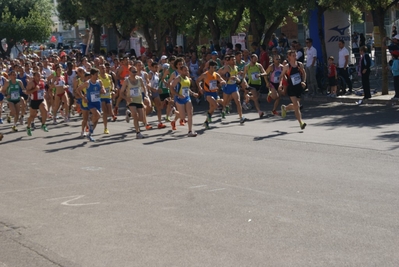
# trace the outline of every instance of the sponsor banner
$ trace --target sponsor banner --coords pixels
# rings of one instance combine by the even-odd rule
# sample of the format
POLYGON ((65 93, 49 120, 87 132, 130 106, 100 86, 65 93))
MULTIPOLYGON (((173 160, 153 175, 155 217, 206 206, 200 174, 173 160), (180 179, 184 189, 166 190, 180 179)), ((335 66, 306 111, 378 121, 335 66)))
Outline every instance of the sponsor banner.
POLYGON ((351 32, 350 15, 339 10, 334 10, 332 11, 328 11, 324 12, 324 21, 325 41, 326 45, 327 57, 334 56, 336 65, 338 62, 338 58, 339 50, 338 43, 341 39, 345 42, 345 46, 348 50, 350 54, 349 59, 352 55, 351 42, 351 32))

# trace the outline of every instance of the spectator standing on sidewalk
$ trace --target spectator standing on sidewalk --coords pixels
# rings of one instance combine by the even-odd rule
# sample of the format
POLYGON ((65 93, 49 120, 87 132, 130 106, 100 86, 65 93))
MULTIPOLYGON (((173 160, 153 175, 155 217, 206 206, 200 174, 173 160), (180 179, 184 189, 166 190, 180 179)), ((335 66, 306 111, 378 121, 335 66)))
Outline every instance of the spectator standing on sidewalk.
POLYGON ((369 77, 370 75, 371 59, 368 53, 367 52, 367 48, 366 46, 362 46, 359 51, 360 51, 360 57, 359 70, 362 80, 362 85, 364 92, 364 98, 357 103, 361 104, 364 100, 371 98, 370 85, 369 77))
POLYGON ((338 44, 339 48, 339 53, 338 70, 338 74, 344 78, 345 82, 349 89, 349 90, 350 91, 346 92, 346 87, 343 92, 340 93, 345 94, 352 94, 353 90, 352 92, 353 87, 347 70, 349 62, 349 52, 347 48, 345 46, 345 42, 341 39, 338 44))
POLYGON ((86 54, 87 47, 89 40, 89 32, 90 32, 88 28, 85 30, 85 34, 80 34, 80 36, 82 39, 81 47, 82 51, 82 55, 85 56, 86 54))
POLYGON ((398 100, 399 98, 399 53, 392 53, 392 57, 394 58, 393 63, 391 69, 393 75, 394 81, 394 86, 395 94, 393 98, 390 100, 398 100))
POLYGON ((307 50, 306 69, 306 80, 309 92, 309 95, 316 95, 317 93, 316 69, 317 54, 317 50, 313 47, 312 42, 314 41, 310 38, 307 38, 306 41, 307 50))

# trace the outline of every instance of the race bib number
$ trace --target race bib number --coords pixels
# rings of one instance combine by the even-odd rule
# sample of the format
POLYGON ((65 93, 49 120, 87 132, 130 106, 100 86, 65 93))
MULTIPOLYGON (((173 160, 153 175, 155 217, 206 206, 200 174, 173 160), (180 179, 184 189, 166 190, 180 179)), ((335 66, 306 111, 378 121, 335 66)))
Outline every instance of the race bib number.
POLYGON ((210 90, 214 90, 217 89, 217 81, 215 80, 211 80, 209 83, 209 88, 210 90))
POLYGON ((66 83, 62 80, 59 80, 57 84, 59 86, 64 86, 65 84, 66 83))
POLYGON ((98 102, 100 101, 100 97, 99 93, 95 92, 91 92, 90 96, 91 102, 98 102))
POLYGON ((281 72, 280 71, 276 71, 274 75, 273 83, 279 83, 280 82, 280 78, 281 72))
POLYGON ((18 92, 11 92, 11 100, 19 100, 20 98, 20 93, 18 92))
POLYGON ((159 84, 159 82, 158 81, 154 81, 153 86, 152 87, 156 89, 158 88, 159 84))
POLYGON ((254 81, 258 81, 259 79, 259 74, 257 71, 256 73, 252 73, 251 76, 252 80, 254 81))
POLYGON ((108 87, 104 89, 106 90, 104 91, 106 91, 104 95, 104 96, 109 97, 110 95, 110 88, 108 87))
POLYGON ((139 92, 139 88, 137 87, 135 88, 131 88, 130 91, 130 96, 132 97, 136 97, 140 96, 139 92))
POLYGON ((301 83, 301 78, 300 73, 296 73, 290 76, 291 80, 291 81, 293 85, 297 85, 301 83))
POLYGON ((189 88, 187 87, 183 87, 182 90, 182 95, 185 97, 189 97, 189 88))
POLYGON ((44 90, 40 90, 37 92, 37 96, 39 100, 43 100, 44 98, 44 90))

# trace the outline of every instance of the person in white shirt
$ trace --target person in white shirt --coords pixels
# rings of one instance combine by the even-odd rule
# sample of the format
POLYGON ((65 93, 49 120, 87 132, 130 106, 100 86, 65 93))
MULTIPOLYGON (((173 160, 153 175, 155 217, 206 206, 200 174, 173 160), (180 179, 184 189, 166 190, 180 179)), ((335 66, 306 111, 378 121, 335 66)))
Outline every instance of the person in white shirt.
POLYGON ((318 87, 316 77, 316 70, 317 54, 317 50, 312 46, 312 42, 313 42, 311 38, 307 38, 306 41, 307 52, 306 67, 306 75, 307 79, 306 79, 308 90, 309 95, 316 95, 317 93, 317 89, 318 87))
POLYGON ((60 34, 57 41, 58 43, 57 49, 62 49, 63 47, 63 37, 61 32, 60 34))
POLYGON ((352 94, 352 89, 353 89, 351 80, 350 80, 347 68, 349 63, 349 53, 348 49, 345 47, 345 43, 342 39, 338 42, 339 50, 339 57, 338 66, 337 71, 338 69, 338 75, 343 77, 348 88, 349 88, 348 92, 346 92, 346 88, 342 90, 345 90, 340 94, 352 94))

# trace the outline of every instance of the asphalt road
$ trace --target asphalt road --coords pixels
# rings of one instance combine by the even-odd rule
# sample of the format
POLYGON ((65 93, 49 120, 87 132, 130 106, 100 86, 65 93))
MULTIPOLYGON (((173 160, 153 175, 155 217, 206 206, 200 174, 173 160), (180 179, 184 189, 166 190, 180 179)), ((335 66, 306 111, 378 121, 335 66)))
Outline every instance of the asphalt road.
POLYGON ((194 121, 199 135, 195 138, 186 138, 187 128, 182 126, 172 133, 171 128, 143 131, 146 139, 136 141, 132 128, 119 115, 119 121, 109 124, 110 136, 102 135, 102 124, 97 128, 95 144, 79 138, 79 124, 76 117, 69 125, 49 125, 50 132, 34 131, 31 138, 25 132, 11 133, 9 124, 0 125, 0 130, 5 136, 0 145, 0 267, 21 266, 37 267, 58 266, 118 267, 125 266, 296 266, 399 266, 399 196, 398 167, 399 153, 398 106, 369 105, 357 106, 353 104, 331 103, 323 104, 307 103, 303 113, 304 121, 309 125, 302 132, 292 113, 288 113, 287 118, 269 117, 258 119, 255 113, 247 113, 249 121, 240 127, 236 114, 230 114, 224 122, 216 115, 211 130, 204 131, 200 124, 205 118, 203 111, 197 109, 194 121))

